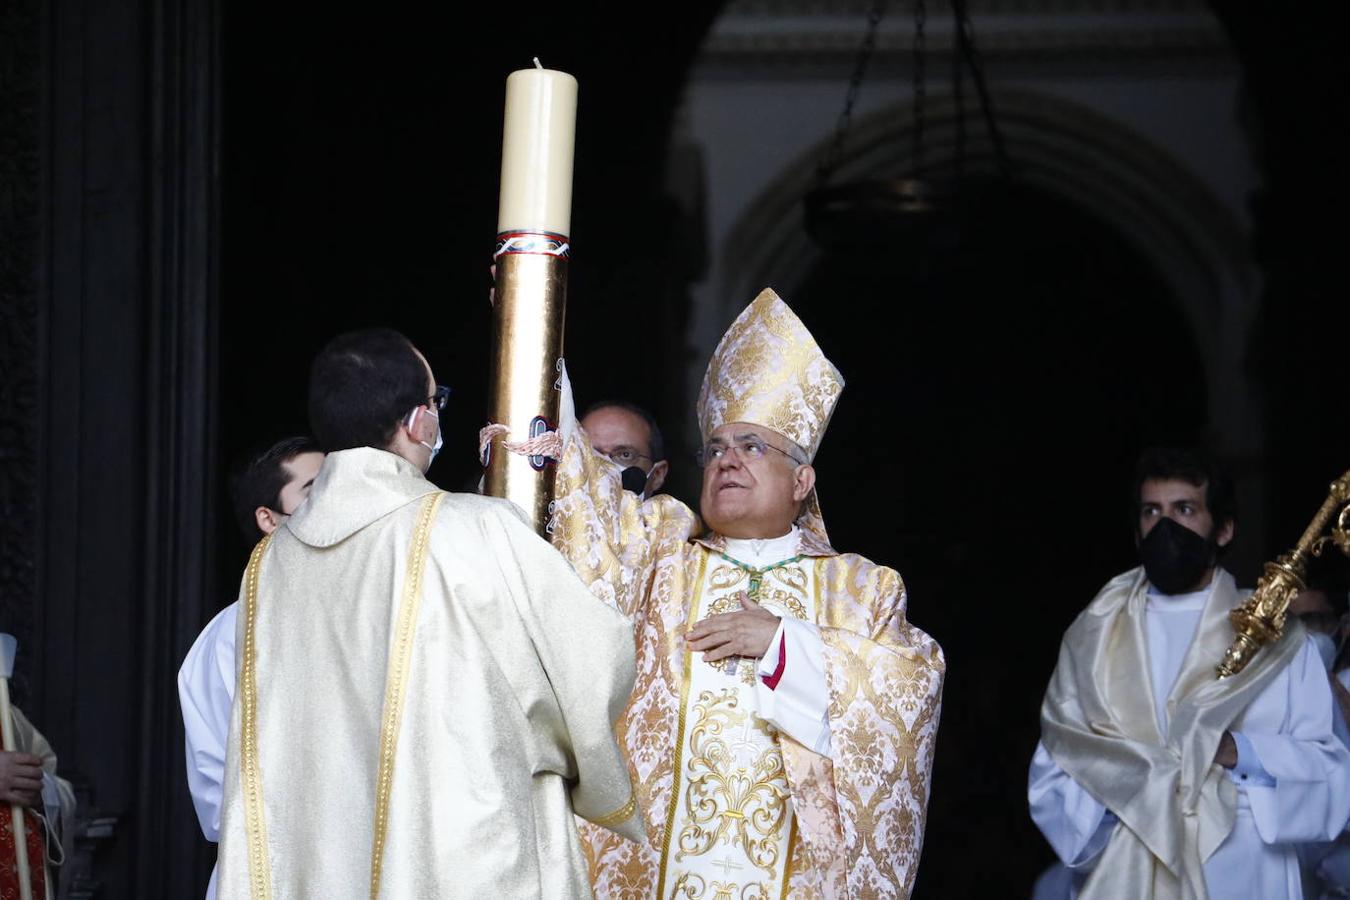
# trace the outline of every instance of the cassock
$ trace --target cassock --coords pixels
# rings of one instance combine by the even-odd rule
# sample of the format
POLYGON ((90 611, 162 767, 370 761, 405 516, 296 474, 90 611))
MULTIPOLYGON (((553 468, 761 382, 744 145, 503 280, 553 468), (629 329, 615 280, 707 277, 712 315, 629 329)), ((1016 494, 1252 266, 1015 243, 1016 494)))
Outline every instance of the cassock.
MULTIPOLYGON (((637 644, 638 684, 617 726, 646 819, 647 840, 635 843, 583 823, 581 829, 597 896, 620 898, 904 897, 912 889, 922 842, 944 666, 939 645, 907 621, 905 587, 896 571, 830 547, 815 498, 787 535, 763 541, 733 541, 703 529, 691 509, 666 494, 644 500, 622 489, 618 468, 594 452, 576 422, 565 372, 560 429, 565 442, 551 527, 554 541, 594 593, 633 619, 637 644), (686 629, 707 616, 737 610, 742 591, 782 619, 765 658, 707 662, 683 642, 686 629)), ((699 403, 703 434, 726 422, 748 422, 775 429, 813 456, 843 382, 795 315, 767 290, 735 322, 715 352, 699 403)))
POLYGON ((1281 639, 1263 649, 1241 673, 1219 681, 1214 669, 1234 635, 1226 614, 1243 599, 1230 574, 1219 568, 1206 591, 1167 597, 1152 590, 1140 568, 1112 580, 1068 630, 1042 712, 1042 739, 1031 764, 1029 784, 1030 813, 1062 861, 1079 872, 1079 897, 1302 898, 1298 843, 1335 838, 1350 815, 1350 754, 1333 732, 1332 699, 1323 662, 1298 623, 1290 620, 1281 639), (1229 771, 1212 762, 1223 732, 1231 731, 1238 750, 1238 764, 1229 771))
POLYGON ((329 454, 305 504, 254 551, 246 571, 237 613, 237 681, 223 774, 218 891, 220 898, 590 896, 572 813, 639 839, 642 835, 629 778, 611 728, 633 685, 633 638, 627 621, 589 594, 559 555, 532 532, 509 501, 441 493, 404 459, 382 450, 360 448, 329 454))

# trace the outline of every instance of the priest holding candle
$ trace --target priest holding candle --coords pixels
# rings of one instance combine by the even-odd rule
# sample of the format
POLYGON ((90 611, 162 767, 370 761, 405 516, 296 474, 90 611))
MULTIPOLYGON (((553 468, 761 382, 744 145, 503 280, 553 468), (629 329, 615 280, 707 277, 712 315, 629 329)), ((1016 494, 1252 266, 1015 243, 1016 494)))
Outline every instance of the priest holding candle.
POLYGON ((588 897, 590 890, 573 814, 640 839, 631 784, 611 727, 633 684, 633 637, 628 621, 588 593, 559 554, 529 528, 516 507, 501 500, 439 491, 424 475, 441 444, 438 421, 449 391, 437 385, 426 359, 403 335, 389 329, 373 329, 337 336, 311 365, 309 407, 311 431, 327 455, 306 499, 254 549, 241 587, 235 645, 237 674, 221 793, 218 898, 284 898, 588 897))
MULTIPOLYGON (((439 491, 424 475, 441 447, 440 417, 450 390, 438 385, 424 355, 398 331, 376 327, 330 340, 311 365, 308 406, 311 431, 326 456, 306 500, 254 548, 240 591, 233 698, 221 795, 218 898, 588 897, 591 893, 574 815, 641 840, 634 792, 611 726, 632 690, 634 646, 630 623, 587 591, 561 556, 524 521, 530 505, 439 491)), ((562 284, 559 271, 528 251, 538 235, 523 235, 513 247, 524 261, 499 264, 517 283, 552 290, 562 284)), ((541 399, 538 391, 511 392, 522 376, 553 389, 527 358, 507 371, 507 412, 541 399)), ((509 322, 512 336, 537 354, 556 337, 527 315, 509 322)), ((570 78, 545 80, 561 94, 534 93, 526 118, 553 111, 570 78)), ((526 456, 524 485, 548 465, 526 456)), ((508 288, 504 306, 522 311, 508 288)))

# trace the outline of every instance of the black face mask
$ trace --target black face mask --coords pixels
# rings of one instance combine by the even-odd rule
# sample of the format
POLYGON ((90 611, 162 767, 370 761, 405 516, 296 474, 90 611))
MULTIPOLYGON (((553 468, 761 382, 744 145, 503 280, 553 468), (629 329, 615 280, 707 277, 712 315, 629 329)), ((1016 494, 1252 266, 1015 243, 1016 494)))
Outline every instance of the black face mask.
POLYGON ((1207 539, 1169 518, 1162 518, 1142 541, 1139 547, 1140 558, 1150 583, 1164 594, 1171 595, 1184 593, 1192 589, 1215 560, 1216 548, 1212 538, 1207 539))
POLYGON ((623 470, 621 474, 622 485, 625 490, 643 496, 649 476, 640 467, 632 466, 623 470))

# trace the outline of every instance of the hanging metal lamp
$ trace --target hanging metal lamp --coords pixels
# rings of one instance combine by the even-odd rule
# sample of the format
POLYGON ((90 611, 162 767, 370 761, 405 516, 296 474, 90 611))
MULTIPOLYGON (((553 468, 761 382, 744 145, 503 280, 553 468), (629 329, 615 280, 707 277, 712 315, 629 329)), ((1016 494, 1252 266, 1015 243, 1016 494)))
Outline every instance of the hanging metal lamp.
POLYGON ((844 105, 830 147, 817 168, 816 186, 804 198, 805 227, 814 240, 827 248, 856 246, 861 243, 892 241, 922 230, 946 227, 972 199, 964 179, 965 125, 963 94, 963 69, 968 66, 978 91, 982 113, 1002 173, 1007 176, 1009 169, 975 45, 973 31, 963 0, 952 2, 957 46, 953 70, 953 92, 956 105, 956 157, 948 166, 930 166, 925 158, 926 92, 926 0, 915 1, 913 57, 913 120, 908 171, 902 176, 831 183, 831 178, 840 166, 853 111, 875 48, 880 24, 885 14, 886 0, 875 0, 868 14, 867 29, 857 54, 844 105))

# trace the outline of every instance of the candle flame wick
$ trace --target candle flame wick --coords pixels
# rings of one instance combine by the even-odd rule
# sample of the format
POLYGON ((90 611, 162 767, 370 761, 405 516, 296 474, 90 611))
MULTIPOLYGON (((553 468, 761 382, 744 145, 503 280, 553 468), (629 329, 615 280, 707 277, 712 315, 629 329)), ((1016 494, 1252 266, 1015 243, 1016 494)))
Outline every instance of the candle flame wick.
POLYGON ((538 57, 533 57, 533 61, 536 68, 542 70, 544 68, 541 63, 538 57))

